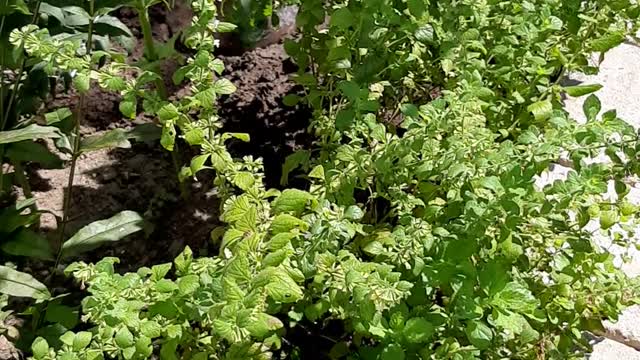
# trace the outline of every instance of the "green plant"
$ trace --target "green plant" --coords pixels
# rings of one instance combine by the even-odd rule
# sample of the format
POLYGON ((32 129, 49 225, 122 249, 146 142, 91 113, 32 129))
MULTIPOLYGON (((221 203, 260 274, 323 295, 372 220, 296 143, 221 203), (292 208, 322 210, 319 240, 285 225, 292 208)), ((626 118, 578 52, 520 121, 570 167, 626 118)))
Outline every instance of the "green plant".
POLYGON ((178 135, 201 151, 181 173, 182 178, 195 177, 200 171, 215 170, 214 182, 223 201, 221 219, 227 224, 212 231, 212 239, 221 248, 218 256, 195 259, 189 247, 171 264, 162 264, 125 274, 115 272, 116 258, 106 258, 96 264, 74 263, 66 271, 88 288, 89 296, 82 301, 83 319, 93 326, 87 331, 64 333, 58 345, 39 337, 31 344, 34 359, 145 359, 157 354, 163 359, 238 359, 305 358, 305 344, 295 340, 320 341, 307 327, 311 325, 334 345, 321 356, 352 359, 580 359, 591 349, 582 332, 601 332, 603 319, 616 319, 623 308, 640 301, 638 283, 619 270, 618 261, 597 239, 597 232, 624 246, 633 233, 639 209, 627 201, 626 176, 638 173, 639 134, 612 111, 604 111, 595 93, 599 85, 560 86, 558 80, 566 70, 596 71, 584 61, 591 50, 606 52, 636 28, 640 7, 624 0, 562 3, 553 0, 488 2, 370 1, 303 0, 298 19, 302 38, 285 46, 301 68, 296 80, 306 88, 306 97, 288 96, 286 103, 306 102, 315 111, 311 129, 318 138, 316 147, 293 155, 285 164, 283 181, 302 167, 309 189, 265 189, 261 161, 249 157, 234 159, 224 144, 232 138, 248 142, 247 134, 221 133, 214 100, 236 90, 228 80, 218 78, 225 66, 214 57, 217 9, 213 0, 194 0, 194 24, 185 32, 186 44, 197 52, 174 75, 174 82, 191 81, 192 95, 170 102, 151 93, 133 91, 125 93, 125 111, 142 98, 145 112, 156 114, 163 128, 161 144, 172 151, 178 135), (584 105, 585 125, 571 120, 559 101, 563 92, 573 96, 589 95, 584 105), (572 165, 566 180, 540 185, 535 178, 563 157, 572 165), (611 159, 606 164, 587 161, 602 151, 611 159), (603 197, 610 182, 617 192, 613 200, 603 197), (327 330, 333 321, 342 324, 337 335, 327 330))

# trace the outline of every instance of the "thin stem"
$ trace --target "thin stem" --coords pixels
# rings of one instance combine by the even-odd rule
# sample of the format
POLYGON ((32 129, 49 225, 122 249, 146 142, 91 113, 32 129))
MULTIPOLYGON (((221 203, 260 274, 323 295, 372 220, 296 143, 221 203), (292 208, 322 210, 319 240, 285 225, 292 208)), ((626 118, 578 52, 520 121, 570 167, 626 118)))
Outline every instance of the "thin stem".
MULTIPOLYGON (((147 8, 140 4, 137 8, 139 19, 141 25, 147 60, 150 62, 154 62, 160 59, 155 48, 150 20, 148 15, 147 8)), ((168 94, 164 82, 165 81, 161 78, 155 81, 156 88, 160 96, 163 100, 168 98, 168 94)))
POLYGON ((180 154, 179 149, 177 141, 174 145, 174 148, 171 152, 172 161, 176 174, 178 178, 178 183, 181 194, 181 197, 185 200, 189 200, 189 193, 186 186, 185 182, 180 180, 179 176, 181 168, 180 167, 180 154))
MULTIPOLYGON (((29 181, 27 179, 25 170, 22 165, 21 161, 17 161, 17 162, 13 164, 15 177, 18 183, 23 190, 24 197, 28 199, 33 197, 29 181)), ((30 207, 32 213, 38 211, 36 203, 30 207)))
MULTIPOLYGON (((4 130, 8 120, 11 109, 16 98, 20 82, 26 66, 26 57, 23 56, 17 75, 14 81, 10 97, 7 103, 6 109, 4 109, 4 83, 3 79, 4 75, 4 70, 0 68, 0 96, 2 107, 0 107, 0 131, 4 130)), ((38 18, 41 0, 37 0, 31 23, 35 24, 38 18)), ((0 192, 1 194, 4 187, 4 173, 1 168, 0 169, 0 192)), ((0 145, 0 167, 2 166, 6 146, 0 145)), ((2 21, 2 25, 0 28, 0 35, 3 29, 6 18, 3 15, 2 21)), ((21 43, 18 53, 22 54, 24 50, 24 44, 21 43)), ((4 48, 2 51, 2 64, 4 61, 4 48)))
MULTIPOLYGON (((69 215, 73 190, 74 180, 79 153, 80 143, 80 127, 85 114, 87 98, 86 93, 81 93, 77 112, 74 117, 73 142, 73 147, 70 171, 67 184, 67 191, 63 206, 63 216, 60 229, 57 255, 54 270, 60 262, 62 253, 62 247, 64 243, 65 232, 69 219, 69 215)), ((90 56, 92 51, 92 47, 94 19, 94 0, 90 0, 90 17, 88 29, 86 48, 86 54, 90 56)))

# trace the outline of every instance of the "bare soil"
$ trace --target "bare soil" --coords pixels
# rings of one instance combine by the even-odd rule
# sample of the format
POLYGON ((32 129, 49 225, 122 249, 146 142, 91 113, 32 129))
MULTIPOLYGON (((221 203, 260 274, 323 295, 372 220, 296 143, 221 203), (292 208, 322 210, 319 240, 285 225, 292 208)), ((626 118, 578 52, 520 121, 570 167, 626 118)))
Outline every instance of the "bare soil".
MULTIPOLYGON (((77 163, 66 237, 93 221, 108 218, 123 210, 132 210, 144 215, 150 226, 146 233, 138 233, 113 245, 106 246, 85 256, 84 261, 96 261, 106 256, 120 257, 119 271, 135 271, 138 267, 171 261, 188 244, 196 254, 205 255, 217 251, 210 241, 210 232, 218 223, 220 205, 211 182, 213 174, 205 174, 196 182, 188 184, 190 197, 181 198, 175 170, 169 153, 157 143, 133 143, 132 148, 95 151, 79 157, 77 163)), ((235 156, 253 155, 264 159, 268 186, 278 186, 282 165, 285 157, 311 140, 305 132, 310 118, 309 110, 301 107, 288 108, 281 103, 285 95, 301 90, 288 78, 297 69, 284 52, 282 44, 278 42, 233 56, 220 56, 226 64, 226 76, 239 88, 236 93, 219 101, 220 115, 224 122, 224 131, 250 133, 251 143, 232 143, 232 151, 235 156)), ((57 223, 61 217, 70 169, 68 163, 64 169, 47 169, 29 168, 29 174, 38 208, 53 212, 41 218, 42 233, 56 243, 59 236, 57 223)), ((89 95, 87 115, 81 130, 83 136, 98 134, 114 128, 128 128, 154 119, 139 118, 133 122, 122 117, 118 109, 120 95, 93 88, 89 95)), ((165 41, 177 34, 192 19, 187 7, 181 6, 170 14, 159 5, 151 10, 154 34, 158 41, 165 41)), ((59 93, 50 104, 50 109, 66 106, 72 108, 77 105, 78 95, 73 93, 59 93)), ((171 59, 162 67, 171 96, 180 96, 185 90, 170 83, 170 74, 179 64, 171 59)), ((118 15, 131 29, 136 36, 142 37, 135 12, 122 9, 118 15)), ((131 62, 141 59, 143 46, 139 38, 138 45, 130 56, 131 62)), ((195 150, 183 149, 181 162, 187 163, 195 150)), ((37 264, 31 264, 34 272, 47 273, 37 264)))

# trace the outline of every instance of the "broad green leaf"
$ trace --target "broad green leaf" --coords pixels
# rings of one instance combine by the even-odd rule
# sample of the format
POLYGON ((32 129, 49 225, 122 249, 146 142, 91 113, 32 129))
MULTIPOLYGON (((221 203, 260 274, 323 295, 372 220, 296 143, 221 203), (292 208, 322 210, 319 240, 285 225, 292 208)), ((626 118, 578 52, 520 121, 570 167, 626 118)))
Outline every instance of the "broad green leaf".
POLYGON ((41 283, 30 275, 22 272, 17 271, 5 266, 0 265, 0 294, 5 294, 18 297, 27 297, 37 299, 47 299, 51 296, 46 286, 41 283))
POLYGON ((62 256, 65 257, 75 256, 87 251, 94 249, 106 243, 118 241, 127 236, 143 229, 144 224, 144 220, 138 213, 130 211, 124 211, 108 219, 94 222, 82 228, 73 236, 62 245, 62 256))
POLYGON ((62 107, 55 110, 51 112, 45 114, 45 120, 48 126, 62 121, 65 120, 73 115, 73 114, 70 109, 66 107, 62 107))
POLYGON ((331 15, 330 22, 331 27, 336 27, 340 29, 345 30, 352 26, 353 22, 353 15, 349 9, 344 7, 337 10, 331 15))
POLYGON ((40 337, 39 337, 34 340, 34 341, 31 346, 31 349, 35 360, 43 359, 47 356, 49 355, 49 346, 47 342, 44 338, 40 337))
POLYGON ((284 324, 277 318, 273 316, 269 315, 265 313, 258 313, 255 320, 247 326, 247 330, 250 332, 252 336, 258 339, 263 339, 268 336, 272 332, 277 330, 283 328, 284 324))
POLYGON ((539 101, 531 104, 526 108, 534 115, 534 118, 538 121, 546 120, 551 117, 553 109, 552 103, 548 100, 543 101, 539 101))
POLYGON ((177 280, 177 284, 181 295, 186 295, 190 294, 194 292, 199 288, 200 284, 198 275, 187 275, 182 277, 177 280))
POLYGON ((154 286, 155 290, 156 290, 161 293, 170 293, 175 291, 179 289, 177 285, 172 281, 168 279, 159 279, 154 286))
POLYGON ((31 141, 22 141, 20 142, 13 143, 7 146, 5 155, 14 163, 20 162, 23 163, 27 163, 31 162, 40 164, 43 167, 49 169, 61 168, 63 165, 63 160, 53 153, 44 145, 31 141))
POLYGON ((124 326, 116 333, 115 337, 115 341, 117 345, 121 348, 126 348, 131 346, 134 345, 134 339, 133 335, 130 331, 126 326, 124 326))
POLYGON ((135 101, 129 101, 125 100, 120 102, 119 107, 120 112, 126 117, 130 119, 134 119, 136 117, 137 113, 137 105, 135 101))
POLYGON ((133 37, 133 35, 128 27, 117 18, 109 15, 102 15, 95 18, 94 23, 95 31, 99 34, 113 36, 118 36, 125 35, 123 36, 133 37))
POLYGON ((244 171, 240 171, 242 172, 239 172, 234 175, 232 180, 234 184, 235 185, 239 188, 246 191, 250 189, 255 183, 255 179, 253 174, 249 172, 244 171))
POLYGON ((406 340, 410 343, 426 343, 429 339, 435 332, 434 326, 430 322, 423 318, 410 318, 406 323, 403 330, 403 334, 406 340))
POLYGON ((22 229, 16 234, 11 236, 9 240, 0 244, 1 248, 5 253, 17 256, 23 256, 41 259, 44 260, 54 260, 54 258, 49 242, 43 237, 29 229, 22 229))
POLYGON ((301 100, 300 96, 293 94, 288 94, 282 100, 284 105, 287 106, 292 107, 297 105, 301 100))
POLYGON ((567 86, 563 88, 566 93, 571 96, 576 97, 577 97, 589 94, 597 91, 601 89, 603 85, 597 84, 593 84, 589 85, 567 86))
POLYGON ((493 332, 484 322, 480 321, 469 321, 465 329, 465 332, 469 342, 479 349, 483 350, 488 348, 492 342, 493 336, 493 332))
POLYGON ((615 33, 610 33, 603 36, 594 40, 590 44, 592 50, 598 52, 605 52, 619 45, 623 42, 625 38, 623 33, 617 32, 615 33))
POLYGON ((492 305, 504 310, 510 310, 520 312, 533 312, 538 305, 538 301, 527 287, 517 282, 509 282, 502 290, 495 294, 491 302, 492 305))
POLYGON ((53 138, 60 138, 60 133, 58 129, 54 127, 48 126, 42 126, 33 124, 26 127, 20 129, 14 130, 4 131, 0 131, 0 144, 5 144, 18 142, 26 140, 31 140, 53 138))
POLYGON ((89 76, 86 74, 82 73, 78 73, 73 79, 73 83, 75 87, 79 92, 84 93, 88 92, 90 88, 90 84, 91 80, 89 76))
POLYGON ((395 343, 391 343, 384 347, 380 356, 380 360, 404 360, 406 356, 405 352, 401 346, 395 343))
POLYGON ((118 148, 130 148, 131 144, 128 139, 128 133, 123 129, 116 129, 110 130, 102 134, 94 135, 86 137, 82 140, 80 147, 80 153, 87 153, 103 149, 118 148))
POLYGON ((282 213, 292 213, 295 215, 299 215, 304 210, 306 205, 309 201, 313 199, 313 196, 307 192, 296 189, 287 189, 282 192, 282 194, 274 201, 273 208, 275 215, 282 213))
POLYGON ((179 110, 172 104, 168 104, 159 109, 157 113, 157 114, 161 122, 164 122, 173 120, 177 118, 180 114, 179 110))
POLYGON ((216 81, 213 86, 213 89, 217 95, 228 95, 233 93, 236 91, 236 87, 232 82, 227 79, 222 78, 216 81))
POLYGON ((75 334, 72 346, 73 350, 78 352, 84 350, 90 343, 92 339, 92 332, 83 331, 76 334, 75 334))
POLYGON ((306 230, 308 227, 308 223, 288 214, 281 214, 276 216, 271 225, 271 232, 275 235, 281 233, 289 232, 290 230, 297 229, 306 230))

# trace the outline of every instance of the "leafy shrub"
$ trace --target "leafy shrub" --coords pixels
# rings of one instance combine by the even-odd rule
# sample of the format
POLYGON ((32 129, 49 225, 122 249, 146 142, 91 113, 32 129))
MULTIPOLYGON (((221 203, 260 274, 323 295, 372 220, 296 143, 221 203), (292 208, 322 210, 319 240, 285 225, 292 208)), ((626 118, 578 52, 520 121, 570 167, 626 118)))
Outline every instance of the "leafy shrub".
POLYGON ((632 236, 638 209, 627 201, 626 176, 637 173, 638 133, 612 111, 603 112, 597 96, 589 95, 584 105, 586 124, 575 123, 562 108, 561 95, 587 95, 600 89, 598 85, 562 86, 559 80, 568 70, 596 71, 586 60, 590 51, 606 52, 635 30, 640 7, 627 1, 560 2, 552 0, 488 2, 370 1, 302 1, 298 21, 302 38, 285 46, 302 70, 295 79, 307 89, 307 97, 288 96, 287 104, 303 101, 314 109, 312 130, 317 137, 317 147, 294 154, 284 165, 285 176, 302 172, 310 183, 309 189, 265 189, 260 159, 234 159, 224 145, 230 138, 249 140, 245 134, 220 133, 214 99, 234 91, 233 84, 218 77, 224 65, 214 57, 217 9, 213 1, 193 1, 195 16, 185 42, 197 51, 174 76, 174 81, 191 80, 193 95, 172 102, 138 91, 125 99, 135 103, 140 96, 146 112, 157 114, 163 126, 161 145, 172 151, 179 130, 186 142, 202 150, 181 173, 183 180, 209 168, 216 171, 215 183, 223 200, 222 219, 227 225, 212 231, 212 239, 220 245, 219 256, 194 259, 188 247, 172 264, 158 265, 122 275, 115 271, 116 258, 106 258, 94 265, 78 262, 66 268, 90 293, 83 301, 83 320, 92 325, 88 331, 64 333, 58 347, 41 337, 31 345, 34 359, 150 358, 155 353, 163 359, 251 359, 325 357, 359 359, 419 359, 580 358, 591 350, 583 332, 601 332, 603 318, 616 319, 622 308, 638 302, 638 282, 627 278, 598 235, 606 235, 624 247, 632 236), (323 332, 336 320, 341 324, 341 334, 326 333, 333 345, 325 354, 307 354, 295 338, 311 324, 323 332), (566 180, 544 184, 537 177, 558 161, 571 165, 566 180), (590 160, 602 152, 611 160, 603 163, 590 160), (612 183, 616 196, 603 196, 612 183))

